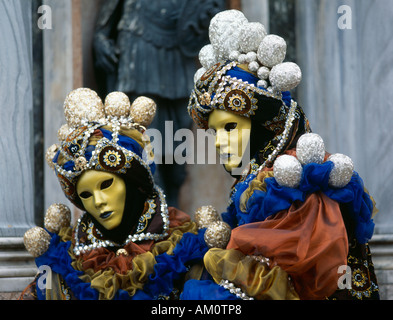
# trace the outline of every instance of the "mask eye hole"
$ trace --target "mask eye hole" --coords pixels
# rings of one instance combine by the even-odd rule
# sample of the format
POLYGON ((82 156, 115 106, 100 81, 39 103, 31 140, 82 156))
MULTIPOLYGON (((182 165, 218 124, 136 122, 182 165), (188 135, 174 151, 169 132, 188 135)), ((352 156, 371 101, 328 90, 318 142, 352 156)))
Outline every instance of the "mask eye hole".
POLYGON ((86 192, 82 192, 79 196, 84 199, 87 199, 93 195, 89 192, 85 191, 86 192))
POLYGON ((100 188, 101 190, 109 188, 112 184, 113 182, 113 178, 111 179, 109 179, 102 182, 100 188))
POLYGON ((233 130, 237 127, 237 123, 233 122, 231 122, 226 124, 225 123, 224 129, 228 132, 232 131, 233 130))

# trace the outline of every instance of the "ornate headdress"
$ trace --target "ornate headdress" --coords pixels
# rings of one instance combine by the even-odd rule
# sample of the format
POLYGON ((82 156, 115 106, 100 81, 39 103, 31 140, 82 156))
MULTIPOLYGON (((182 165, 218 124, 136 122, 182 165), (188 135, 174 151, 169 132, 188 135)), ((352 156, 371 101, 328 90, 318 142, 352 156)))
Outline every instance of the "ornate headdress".
POLYGON ((113 92, 106 96, 105 105, 95 91, 85 88, 80 88, 71 92, 64 101, 64 112, 67 123, 61 127, 58 133, 60 144, 52 145, 45 154, 49 165, 53 168, 67 198, 79 208, 83 208, 76 191, 76 183, 79 177, 85 170, 92 169, 125 175, 136 182, 141 189, 148 195, 153 191, 154 183, 153 178, 154 168, 153 155, 151 149, 149 137, 143 134, 147 127, 152 121, 156 111, 156 106, 154 101, 146 97, 138 97, 131 106, 128 96, 120 92, 113 92))
POLYGON ((273 136, 270 144, 265 146, 269 150, 261 150, 266 156, 264 160, 273 161, 276 155, 291 143, 297 134, 297 130, 300 126, 303 131, 310 131, 308 123, 301 108, 291 98, 289 91, 295 88, 300 82, 302 77, 300 68, 293 62, 284 62, 287 46, 285 40, 275 35, 267 35, 264 26, 260 23, 248 21, 241 11, 233 10, 228 10, 219 13, 210 21, 209 36, 211 43, 202 48, 199 55, 199 59, 202 66, 196 73, 194 79, 195 85, 190 97, 188 111, 193 120, 200 128, 208 129, 208 116, 215 109, 226 110, 245 117, 253 118, 257 115, 260 122, 273 136), (268 103, 274 107, 267 107, 268 103))

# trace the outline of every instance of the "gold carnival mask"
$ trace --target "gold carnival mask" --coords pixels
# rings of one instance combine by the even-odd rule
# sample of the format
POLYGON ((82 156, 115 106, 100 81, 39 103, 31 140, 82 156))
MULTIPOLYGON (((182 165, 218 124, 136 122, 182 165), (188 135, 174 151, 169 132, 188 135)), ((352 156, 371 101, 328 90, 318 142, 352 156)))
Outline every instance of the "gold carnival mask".
POLYGON ((124 180, 119 176, 112 173, 94 170, 88 170, 81 175, 77 183, 77 192, 87 212, 89 212, 102 226, 108 230, 112 230, 121 224, 125 206, 126 194, 126 188, 124 180))
POLYGON ((251 119, 226 111, 216 109, 212 111, 209 116, 208 123, 209 129, 213 130, 215 135, 215 145, 226 170, 230 171, 238 167, 241 163, 250 139, 251 125, 251 119))

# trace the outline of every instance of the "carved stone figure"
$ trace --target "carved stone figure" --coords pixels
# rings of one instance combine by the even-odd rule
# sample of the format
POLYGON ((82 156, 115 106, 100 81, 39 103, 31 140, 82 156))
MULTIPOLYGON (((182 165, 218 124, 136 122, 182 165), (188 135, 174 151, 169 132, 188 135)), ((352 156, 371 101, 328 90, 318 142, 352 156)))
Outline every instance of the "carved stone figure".
MULTIPOLYGON (((158 1, 130 0, 110 0, 103 2, 98 18, 94 41, 94 52, 96 73, 100 96, 104 96, 107 92, 118 91, 126 93, 132 100, 141 95, 147 96, 155 100, 158 106, 157 116, 149 128, 159 129, 163 136, 163 151, 166 143, 173 144, 175 149, 179 142, 166 140, 173 139, 172 135, 164 137, 166 121, 173 121, 173 132, 181 128, 191 128, 191 122, 185 111, 190 92, 193 86, 193 78, 196 68, 196 58, 201 47, 208 42, 208 35, 207 31, 210 20, 215 14, 225 8, 225 0, 162 0, 158 1)), ((155 178, 167 194, 169 204, 176 206, 178 191, 186 176, 185 165, 165 164, 165 158, 156 151, 156 157, 161 156, 163 165, 158 164, 155 178)))

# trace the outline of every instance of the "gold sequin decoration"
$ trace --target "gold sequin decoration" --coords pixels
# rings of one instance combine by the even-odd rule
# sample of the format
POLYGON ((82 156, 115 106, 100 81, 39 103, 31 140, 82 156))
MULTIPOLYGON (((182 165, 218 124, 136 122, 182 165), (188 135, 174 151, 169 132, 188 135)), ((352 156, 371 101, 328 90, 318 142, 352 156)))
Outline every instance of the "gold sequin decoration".
POLYGON ((45 253, 49 247, 51 237, 43 228, 39 227, 34 227, 30 229, 24 234, 24 239, 23 237, 25 247, 30 254, 34 257, 38 257, 45 253))
POLYGON ((199 230, 200 229, 206 228, 214 222, 218 221, 220 220, 220 216, 216 209, 212 206, 208 205, 209 206, 203 206, 197 209, 194 216, 194 220, 199 230))
POLYGON ((205 232, 204 239, 206 243, 209 248, 226 248, 227 245, 230 239, 231 234, 231 230, 230 226, 226 223, 222 221, 218 221, 213 223, 207 228, 205 232))
POLYGON ((58 203, 57 203, 50 205, 46 212, 46 214, 44 218, 44 225, 47 230, 53 233, 58 233, 62 227, 69 227, 71 223, 71 211, 66 205, 58 203))

